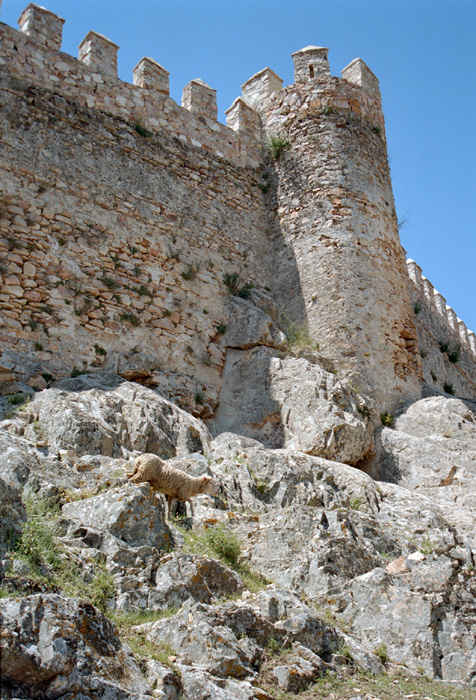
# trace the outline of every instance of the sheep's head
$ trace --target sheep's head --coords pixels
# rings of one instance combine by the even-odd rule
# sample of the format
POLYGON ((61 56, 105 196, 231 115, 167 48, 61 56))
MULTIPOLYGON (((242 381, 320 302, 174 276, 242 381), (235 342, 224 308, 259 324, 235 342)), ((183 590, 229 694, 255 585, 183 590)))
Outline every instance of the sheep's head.
POLYGON ((208 475, 203 475, 202 480, 203 485, 202 488, 204 493, 208 493, 213 496, 217 496, 219 492, 219 487, 217 483, 208 475))

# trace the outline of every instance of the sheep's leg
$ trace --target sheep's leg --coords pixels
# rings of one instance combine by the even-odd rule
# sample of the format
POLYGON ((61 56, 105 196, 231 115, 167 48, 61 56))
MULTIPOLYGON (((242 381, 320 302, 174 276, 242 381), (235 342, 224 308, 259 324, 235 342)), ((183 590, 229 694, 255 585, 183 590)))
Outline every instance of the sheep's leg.
POLYGON ((167 516, 170 520, 171 514, 171 512, 172 496, 167 495, 166 497, 167 503, 167 516))
POLYGON ((192 501, 193 500, 189 499, 185 502, 190 504, 191 517, 193 518, 194 516, 194 511, 192 501))

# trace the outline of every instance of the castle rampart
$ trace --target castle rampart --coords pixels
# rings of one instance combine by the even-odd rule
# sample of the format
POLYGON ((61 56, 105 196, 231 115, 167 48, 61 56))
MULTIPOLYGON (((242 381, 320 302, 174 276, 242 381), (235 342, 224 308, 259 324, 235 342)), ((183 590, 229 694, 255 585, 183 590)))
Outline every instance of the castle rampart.
POLYGON ((142 59, 134 71, 135 86, 119 81, 115 74, 116 45, 91 31, 82 45, 83 62, 60 52, 62 19, 32 5, 23 15, 29 34, 0 25, 1 116, 3 141, 0 208, 1 306, 0 338, 3 350, 0 377, 5 392, 20 379, 37 388, 71 372, 109 369, 162 389, 204 416, 217 401, 225 352, 219 331, 226 323, 225 301, 229 292, 223 281, 224 273, 239 273, 242 283, 268 284, 265 211, 256 166, 262 158, 256 114, 241 100, 232 108, 237 131, 216 122, 216 92, 199 81, 193 81, 183 108, 168 97, 168 71, 151 59, 142 59))
MULTIPOLYGON (((217 404, 226 352, 222 335, 227 322, 225 274, 238 273, 242 283, 255 284, 262 294, 272 291, 284 322, 308 327, 322 354, 342 377, 387 410, 419 395, 422 374, 431 372, 419 356, 427 333, 437 336, 444 301, 421 279, 418 290, 410 290, 398 234, 387 161, 384 124, 377 79, 360 58, 352 61, 337 79, 329 74, 326 48, 309 46, 293 55, 297 82, 289 87, 268 67, 243 84, 242 94, 227 111, 227 127, 216 121, 216 91, 197 78, 184 87, 181 107, 169 97, 169 72, 152 58, 143 58, 133 70, 133 85, 117 79, 117 45, 97 33, 89 32, 76 59, 60 51, 63 20, 47 10, 31 4, 20 17, 21 32, 0 23, 1 125, 4 145, 0 187, 1 326, 0 390, 7 391, 20 379, 38 389, 71 372, 107 369, 157 387, 202 415, 210 415, 217 404), (425 298, 425 327, 411 306, 416 293, 425 298), (282 153, 270 159, 266 140, 281 139, 282 153)), ((467 348, 474 348, 474 336, 446 312, 447 334, 460 333, 463 350, 458 368, 475 378, 467 348)), ((462 372, 453 382, 456 391, 469 396, 462 372)))
POLYGON ((216 121, 216 102, 215 91, 196 78, 184 88, 183 106, 177 105, 168 95, 168 71, 151 59, 143 58, 133 70, 134 85, 117 78, 117 44, 91 30, 80 44, 78 60, 60 51, 63 20, 47 10, 31 3, 21 15, 20 32, 0 23, 0 61, 8 62, 11 72, 45 89, 57 90, 80 105, 106 112, 151 131, 166 129, 186 144, 204 148, 217 155, 242 165, 257 166, 261 159, 261 149, 258 141, 260 132, 252 133, 249 128, 242 134, 216 121))
POLYGON ((460 396, 476 399, 476 337, 456 315, 453 309, 447 305, 446 300, 423 274, 421 268, 414 260, 408 259, 407 266, 410 283, 410 293, 414 310, 425 381, 440 390, 451 391, 460 396))

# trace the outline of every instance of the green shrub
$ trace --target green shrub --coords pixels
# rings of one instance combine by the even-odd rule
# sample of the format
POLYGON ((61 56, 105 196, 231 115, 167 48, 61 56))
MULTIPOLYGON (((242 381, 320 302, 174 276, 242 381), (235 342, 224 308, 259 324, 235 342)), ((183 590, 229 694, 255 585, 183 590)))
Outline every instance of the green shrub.
POLYGON ((373 651, 376 656, 380 659, 382 663, 386 664, 389 660, 386 644, 382 642, 375 647, 373 651))
POLYGON ((394 420, 394 416, 388 412, 385 412, 380 415, 380 417, 382 425, 389 427, 393 426, 394 420))
POLYGON ((456 363, 458 362, 460 358, 461 348, 461 344, 458 344, 458 345, 455 350, 451 351, 453 352, 448 352, 448 358, 451 363, 456 363))
POLYGON ((120 320, 126 321, 130 323, 134 326, 139 326, 141 322, 139 318, 134 313, 130 312, 123 312, 120 316, 120 320))
POLYGON ((218 525, 208 529, 204 532, 205 540, 215 554, 225 563, 232 567, 237 566, 241 551, 241 543, 237 536, 223 525, 218 525))
POLYGON ((443 388, 445 393, 452 395, 454 395, 454 388, 452 383, 444 382, 443 388))
POLYGON ((265 647, 268 652, 273 655, 280 655, 283 651, 283 647, 281 642, 272 637, 267 640, 265 647))
POLYGON ((354 497, 352 498, 351 498, 348 505, 349 509, 359 511, 361 507, 364 503, 365 499, 361 497, 354 497))
POLYGON ((134 126, 135 131, 141 136, 147 138, 152 137, 154 133, 150 131, 141 124, 141 123, 137 122, 134 126))
POLYGON ((90 374, 90 371, 86 370, 80 370, 76 368, 73 368, 72 372, 71 370, 71 378, 74 378, 81 375, 90 374))
POLYGON ((195 399, 195 403, 198 405, 203 405, 204 403, 205 396, 204 395, 202 392, 196 392, 194 397, 195 399))
POLYGON ((250 282, 248 282, 239 290, 237 296, 244 299, 248 299, 251 298, 251 290, 255 287, 254 283, 250 282))
POLYGON ((236 271, 232 273, 226 273, 223 277, 223 281, 228 288, 231 294, 237 295, 238 291, 239 279, 239 275, 236 271))
POLYGON ((8 403, 12 405, 20 405, 24 403, 27 399, 27 396, 21 393, 16 393, 18 394, 13 394, 8 397, 8 403))
POLYGON ((278 160, 282 153, 290 144, 290 143, 286 136, 282 132, 274 135, 270 135, 268 139, 268 150, 270 155, 273 160, 278 160))
POLYGON ((220 325, 216 327, 217 333, 223 335, 225 334, 227 329, 227 325, 225 324, 220 324, 220 325))
POLYGON ((288 341, 288 349, 293 349, 306 348, 312 350, 319 350, 319 343, 313 340, 306 321, 291 321, 286 315, 282 314, 280 320, 284 332, 288 341))
POLYGON ((54 538, 56 527, 56 519, 58 515, 58 505, 50 499, 36 500, 32 498, 27 498, 25 504, 27 515, 27 520, 23 527, 22 533, 16 545, 16 552, 23 559, 35 570, 44 565, 58 566, 60 562, 60 552, 54 538))
POLYGON ((223 281, 228 288, 231 294, 248 300, 251 296, 251 290, 255 287, 254 283, 249 282, 241 286, 240 275, 236 272, 231 273, 226 273, 223 277, 223 281))
POLYGON ((197 263, 191 263, 187 266, 186 270, 182 271, 181 274, 182 278, 188 281, 195 279, 199 271, 199 264, 197 263))
POLYGON ((442 353, 446 353, 448 350, 449 345, 448 343, 444 341, 440 341, 439 344, 440 350, 442 353))

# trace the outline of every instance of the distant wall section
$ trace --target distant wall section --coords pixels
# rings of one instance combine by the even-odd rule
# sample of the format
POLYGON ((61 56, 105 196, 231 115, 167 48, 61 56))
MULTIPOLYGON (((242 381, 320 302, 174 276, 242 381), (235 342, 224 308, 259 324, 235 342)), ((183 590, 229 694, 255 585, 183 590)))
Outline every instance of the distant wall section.
POLYGON ((408 259, 407 266, 410 283, 410 292, 413 306, 425 381, 436 388, 461 397, 476 399, 476 337, 456 315, 452 308, 448 306, 445 299, 422 273, 420 266, 415 261, 408 259))

